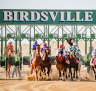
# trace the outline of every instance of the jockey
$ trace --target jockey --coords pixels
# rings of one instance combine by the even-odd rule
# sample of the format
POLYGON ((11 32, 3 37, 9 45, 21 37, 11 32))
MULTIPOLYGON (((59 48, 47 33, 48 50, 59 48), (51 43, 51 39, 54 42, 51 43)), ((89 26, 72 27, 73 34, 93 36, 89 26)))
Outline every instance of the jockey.
POLYGON ((78 55, 81 55, 81 52, 79 48, 76 43, 73 43, 73 47, 72 45, 69 49, 69 52, 74 51, 75 54, 76 52, 80 54, 78 55))
POLYGON ((64 57, 66 54, 65 50, 62 44, 61 46, 60 44, 59 49, 57 49, 56 56, 56 63, 57 65, 57 61, 59 54, 60 52, 61 54, 63 57, 64 58, 66 57, 64 57))
POLYGON ((63 56, 67 55, 66 54, 65 50, 63 46, 64 45, 60 45, 59 49, 57 49, 56 56, 58 56, 59 52, 62 52, 63 56))
POLYGON ((32 58, 35 58, 36 50, 36 45, 39 43, 36 41, 35 40, 32 48, 32 58))
POLYGON ((96 57, 96 49, 92 51, 92 58, 90 62, 90 65, 93 66, 94 65, 93 62, 96 57))
POLYGON ((42 58, 45 51, 47 46, 47 43, 44 43, 42 48, 41 49, 41 56, 42 58))
POLYGON ((69 52, 73 51, 75 55, 74 57, 76 58, 76 62, 78 63, 79 61, 79 59, 77 59, 81 54, 81 52, 79 48, 76 43, 73 43, 73 47, 72 45, 69 49, 69 52), (79 54, 77 58, 76 52, 77 53, 79 54))
POLYGON ((9 52, 9 49, 13 49, 13 46, 11 40, 8 44, 7 49, 9 52))

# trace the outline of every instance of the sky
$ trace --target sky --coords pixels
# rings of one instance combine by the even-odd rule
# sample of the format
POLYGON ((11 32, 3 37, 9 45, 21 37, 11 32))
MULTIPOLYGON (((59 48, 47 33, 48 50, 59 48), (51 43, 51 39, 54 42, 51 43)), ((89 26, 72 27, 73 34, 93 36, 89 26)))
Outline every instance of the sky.
POLYGON ((0 0, 0 9, 96 9, 96 0, 0 0))

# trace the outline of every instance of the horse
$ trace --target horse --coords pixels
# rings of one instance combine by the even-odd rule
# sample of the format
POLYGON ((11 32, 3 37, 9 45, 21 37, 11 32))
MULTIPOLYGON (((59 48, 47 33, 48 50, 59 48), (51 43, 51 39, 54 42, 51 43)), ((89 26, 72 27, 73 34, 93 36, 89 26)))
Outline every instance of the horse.
POLYGON ((40 75, 41 77, 41 65, 43 64, 42 59, 40 55, 40 45, 38 45, 40 44, 36 45, 36 53, 35 58, 32 59, 31 72, 32 75, 34 69, 36 72, 36 80, 38 80, 38 76, 40 75))
POLYGON ((92 69, 95 75, 95 81, 96 79, 96 57, 94 57, 93 61, 93 65, 91 67, 91 71, 92 69))
POLYGON ((48 78, 50 73, 51 67, 51 60, 49 56, 50 52, 49 48, 46 48, 43 55, 42 59, 43 63, 41 67, 42 73, 43 71, 46 76, 46 69, 44 68, 47 68, 47 72, 48 78))
POLYGON ((69 58, 68 59, 70 63, 68 67, 69 67, 69 72, 71 76, 70 75, 71 79, 72 81, 75 75, 75 79, 76 81, 76 77, 78 69, 78 64, 80 64, 75 62, 77 61, 74 51, 71 51, 69 54, 69 58), (73 69, 73 70, 72 71, 72 69, 73 69))
POLYGON ((65 57, 64 57, 62 52, 59 52, 57 57, 56 58, 56 68, 58 69, 59 73, 59 79, 61 80, 66 80, 66 75, 67 69, 67 65, 65 57), (62 78, 61 71, 63 71, 63 79, 62 78))
POLYGON ((11 56, 15 55, 14 54, 14 49, 10 47, 9 46, 9 50, 7 56, 8 56, 7 65, 8 69, 6 71, 6 78, 9 76, 10 79, 10 70, 11 66, 9 61, 10 61, 11 56))

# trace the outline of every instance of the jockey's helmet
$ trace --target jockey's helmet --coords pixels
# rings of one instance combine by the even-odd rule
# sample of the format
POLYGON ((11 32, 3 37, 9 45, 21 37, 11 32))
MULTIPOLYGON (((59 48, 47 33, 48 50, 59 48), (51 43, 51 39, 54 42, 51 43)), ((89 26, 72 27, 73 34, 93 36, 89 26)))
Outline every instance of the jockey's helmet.
POLYGON ((41 48, 41 53, 43 50, 43 48, 41 48))
POLYGON ((60 48, 63 48, 63 45, 60 45, 60 48))
POLYGON ((47 46, 47 43, 44 43, 43 46, 47 46))
POLYGON ((11 45, 12 43, 10 40, 9 44, 11 45))
POLYGON ((35 41, 34 40, 34 44, 37 44, 39 42, 35 41))
POLYGON ((75 43, 73 43, 73 46, 77 46, 77 44, 75 43))

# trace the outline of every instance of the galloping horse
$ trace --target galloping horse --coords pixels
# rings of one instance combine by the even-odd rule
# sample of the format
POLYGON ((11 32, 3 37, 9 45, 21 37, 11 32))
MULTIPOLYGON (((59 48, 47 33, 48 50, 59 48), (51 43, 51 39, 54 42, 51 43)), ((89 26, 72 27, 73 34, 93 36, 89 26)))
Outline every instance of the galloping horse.
POLYGON ((93 62, 93 66, 91 66, 91 68, 93 71, 95 75, 95 81, 96 79, 96 57, 94 57, 93 62))
POLYGON ((36 54, 34 59, 33 57, 31 68, 31 73, 32 75, 34 68, 36 71, 36 80, 38 80, 38 76, 40 75, 41 76, 40 72, 41 70, 41 66, 43 62, 42 63, 42 59, 40 55, 40 45, 36 45, 36 54))
POLYGON ((8 74, 9 78, 10 78, 10 71, 11 65, 8 63, 10 63, 9 60, 10 62, 10 57, 14 55, 14 51, 13 46, 11 49, 11 45, 8 50, 8 55, 7 53, 8 58, 7 63, 8 69, 6 71, 6 78, 8 74))
POLYGON ((59 71, 59 78, 60 80, 64 80, 66 79, 67 66, 67 65, 65 57, 63 56, 62 52, 59 52, 58 58, 57 56, 56 59, 56 66, 59 71), (61 72, 62 70, 63 72, 63 79, 62 79, 61 72))
POLYGON ((43 63, 41 67, 43 73, 44 72, 46 76, 46 72, 45 68, 49 69, 47 70, 48 78, 50 73, 51 67, 51 61, 50 57, 48 57, 50 53, 50 52, 49 48, 46 48, 44 54, 43 58, 42 56, 43 63))
POLYGON ((72 50, 69 54, 69 58, 68 58, 70 63, 69 66, 69 72, 71 76, 71 80, 73 80, 73 75, 75 75, 75 80, 76 78, 76 77, 78 69, 78 63, 76 63, 76 59, 77 60, 75 56, 75 54, 72 50), (72 69, 73 67, 73 71, 72 69))

